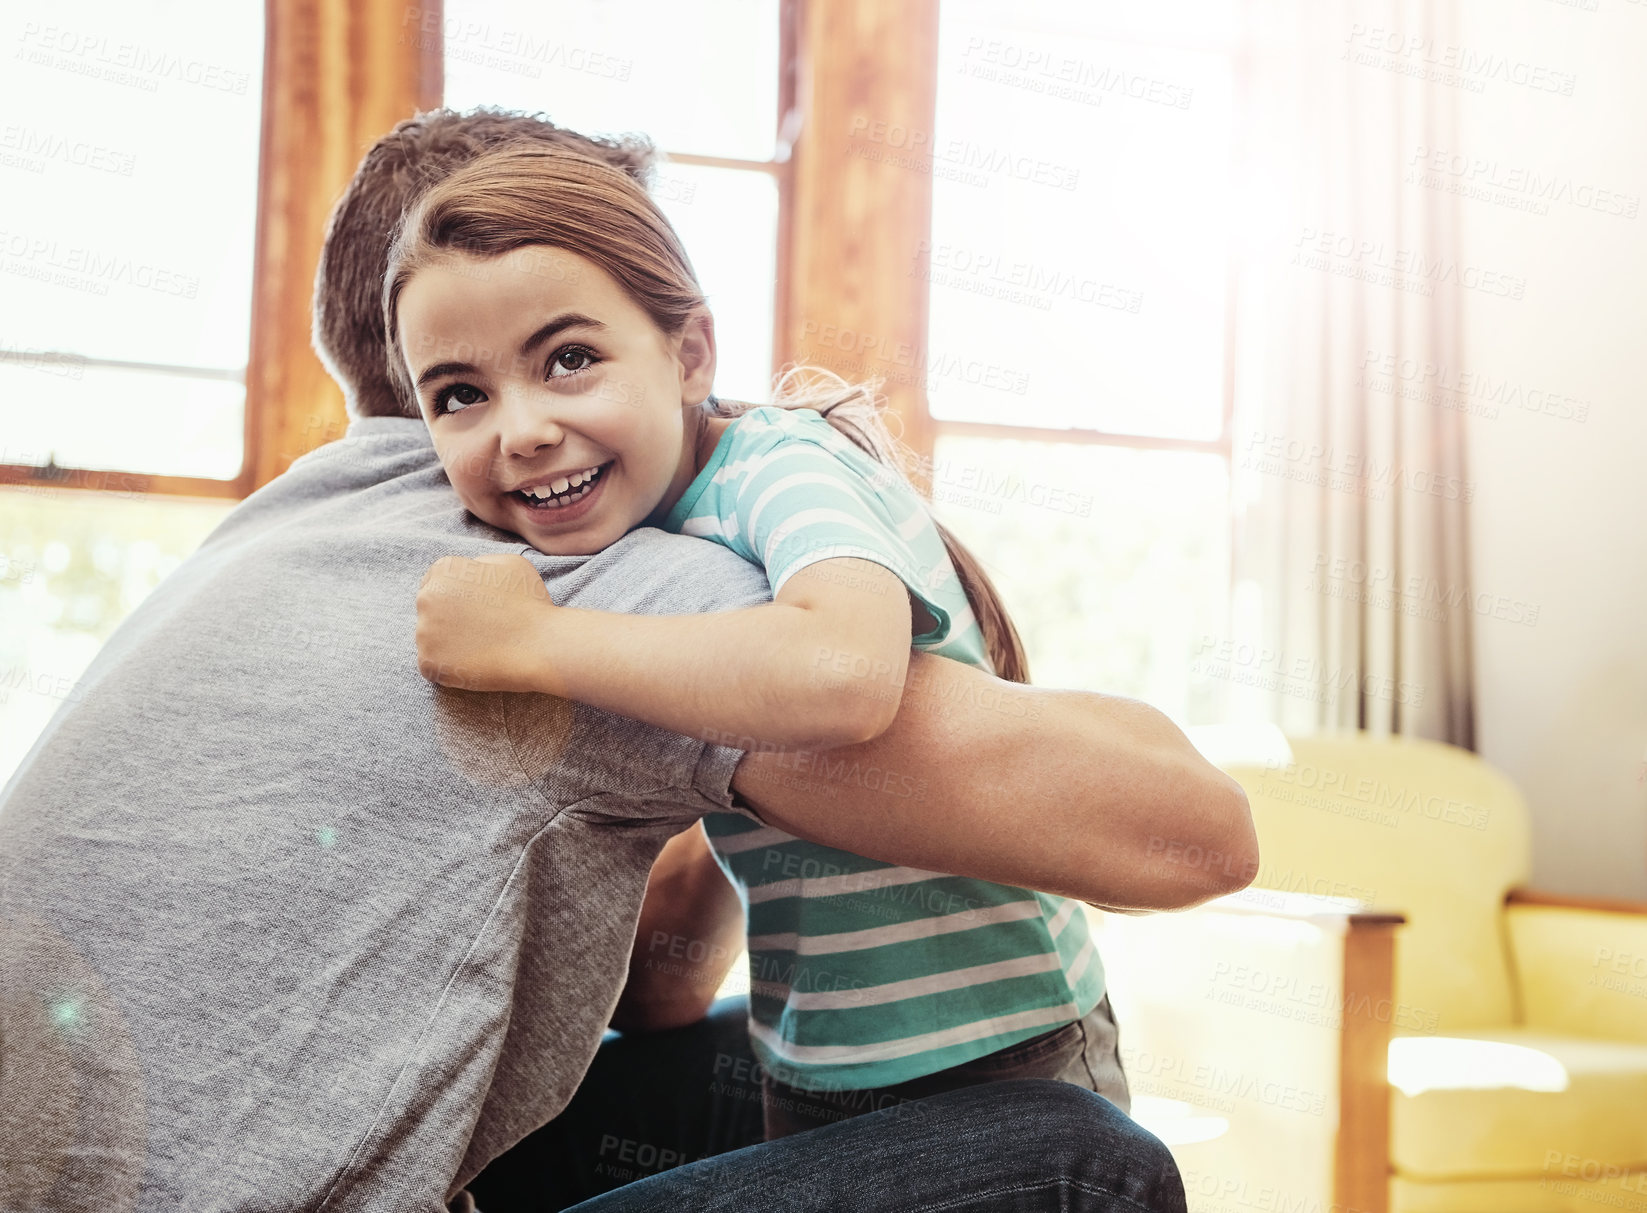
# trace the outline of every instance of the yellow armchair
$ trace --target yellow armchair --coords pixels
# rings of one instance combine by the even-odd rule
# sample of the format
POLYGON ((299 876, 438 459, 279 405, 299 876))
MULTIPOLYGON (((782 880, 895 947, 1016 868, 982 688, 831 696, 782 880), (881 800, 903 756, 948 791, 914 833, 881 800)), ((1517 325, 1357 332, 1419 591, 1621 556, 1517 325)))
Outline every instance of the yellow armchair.
POLYGON ((1600 1208, 1647 1211, 1647 905, 1565 899, 1527 892, 1530 829, 1524 801, 1509 780, 1472 753, 1432 742, 1353 735, 1289 739, 1274 734, 1255 756, 1214 755, 1249 793, 1263 860, 1253 888, 1187 913, 1141 917, 1095 915, 1138 1117, 1171 1144, 1184 1172, 1192 1211, 1284 1210, 1305 1213, 1595 1213, 1600 1208))

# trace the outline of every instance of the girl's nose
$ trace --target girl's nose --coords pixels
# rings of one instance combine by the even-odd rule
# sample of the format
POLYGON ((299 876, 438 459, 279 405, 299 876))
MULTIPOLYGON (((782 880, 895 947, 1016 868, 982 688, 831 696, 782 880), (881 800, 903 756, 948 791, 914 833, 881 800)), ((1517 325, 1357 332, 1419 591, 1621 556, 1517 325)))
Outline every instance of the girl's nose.
POLYGON ((507 392, 498 409, 500 451, 506 457, 512 456, 529 457, 545 448, 559 446, 566 436, 564 430, 541 399, 534 399, 531 393, 507 392))

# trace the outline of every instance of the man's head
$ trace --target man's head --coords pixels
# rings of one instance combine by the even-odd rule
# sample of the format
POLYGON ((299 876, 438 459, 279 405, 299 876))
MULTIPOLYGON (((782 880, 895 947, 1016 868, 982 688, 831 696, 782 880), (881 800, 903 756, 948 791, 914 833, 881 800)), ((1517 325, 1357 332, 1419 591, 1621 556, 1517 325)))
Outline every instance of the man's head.
POLYGON ((370 149, 332 213, 317 270, 312 341, 323 363, 342 387, 351 416, 419 416, 416 400, 404 398, 390 379, 387 367, 382 291, 389 250, 403 214, 428 187, 486 153, 512 144, 549 145, 596 157, 621 169, 647 188, 658 152, 643 136, 603 139, 586 136, 525 113, 483 108, 464 113, 445 109, 430 111, 400 123, 370 149))

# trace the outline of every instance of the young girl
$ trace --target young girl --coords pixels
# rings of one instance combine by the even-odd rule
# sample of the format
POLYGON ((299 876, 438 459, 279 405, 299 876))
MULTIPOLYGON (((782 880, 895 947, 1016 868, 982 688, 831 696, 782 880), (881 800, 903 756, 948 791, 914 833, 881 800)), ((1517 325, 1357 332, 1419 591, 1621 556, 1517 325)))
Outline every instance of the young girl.
MULTIPOLYGON (((519 147, 492 154, 436 185, 406 216, 390 259, 384 297, 393 375, 420 408, 448 477, 469 512, 550 555, 591 554, 644 524, 720 542, 766 570, 774 601, 742 611, 670 617, 611 614, 555 606, 528 566, 529 594, 420 592, 418 643, 423 672, 448 686, 559 694, 681 733, 819 751, 877 736, 896 714, 911 645, 1025 681, 1023 649, 989 581, 904 478, 873 392, 824 373, 794 370, 779 378, 775 406, 724 405, 713 397, 714 323, 675 231, 639 184, 608 165, 556 149, 519 147)), ((947 1088, 995 1078, 1054 1076, 1091 1088, 1128 1107, 1101 970, 1080 906, 1053 895, 883 863, 810 843, 728 814, 703 819, 717 858, 748 907, 752 1043, 763 1065, 769 1137, 947 1088)), ((858 776, 890 797, 922 794, 893 771, 858 776)))

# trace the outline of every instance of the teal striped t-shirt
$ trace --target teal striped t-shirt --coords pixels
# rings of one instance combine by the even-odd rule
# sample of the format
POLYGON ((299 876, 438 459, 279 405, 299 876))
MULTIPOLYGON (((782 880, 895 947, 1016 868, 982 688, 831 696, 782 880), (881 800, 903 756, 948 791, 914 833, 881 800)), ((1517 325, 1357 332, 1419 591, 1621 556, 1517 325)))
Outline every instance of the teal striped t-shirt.
MULTIPOLYGON (((1103 970, 1079 904, 1021 888, 892 865, 808 842, 733 814, 716 813, 703 820, 718 861, 740 891, 748 914, 752 1045, 769 1073, 792 1086, 858 1089, 896 1084, 973 1060, 1080 1018, 1104 995, 1103 970)), ((715 540, 764 568, 775 595, 794 572, 825 559, 852 557, 883 565, 900 578, 930 618, 918 618, 912 646, 991 670, 984 640, 923 500, 900 475, 860 450, 815 411, 764 406, 736 418, 665 521, 664 529, 715 540)), ((923 795, 915 781, 873 770, 839 776, 889 795, 923 795)), ((834 765, 826 752, 812 760, 834 765)))

